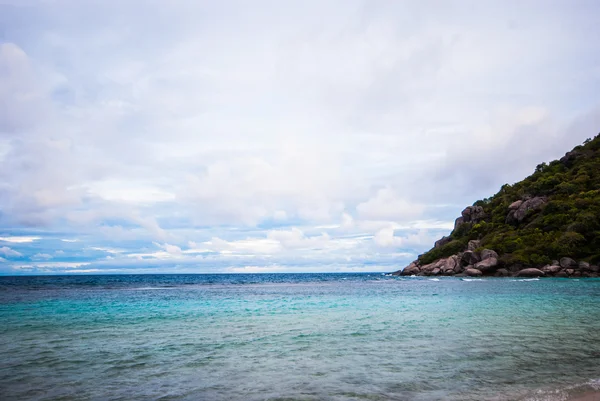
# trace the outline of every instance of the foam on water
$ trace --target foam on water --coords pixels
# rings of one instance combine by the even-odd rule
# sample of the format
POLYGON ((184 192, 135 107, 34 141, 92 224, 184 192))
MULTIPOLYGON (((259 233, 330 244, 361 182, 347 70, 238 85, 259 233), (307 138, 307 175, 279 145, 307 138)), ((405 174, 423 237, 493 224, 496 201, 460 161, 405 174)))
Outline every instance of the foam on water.
POLYGON ((600 280, 541 279, 529 284, 504 279, 414 278, 387 277, 380 274, 198 275, 0 278, 0 387, 3 399, 54 400, 98 399, 251 400, 279 399, 326 400, 556 400, 600 387, 600 280))

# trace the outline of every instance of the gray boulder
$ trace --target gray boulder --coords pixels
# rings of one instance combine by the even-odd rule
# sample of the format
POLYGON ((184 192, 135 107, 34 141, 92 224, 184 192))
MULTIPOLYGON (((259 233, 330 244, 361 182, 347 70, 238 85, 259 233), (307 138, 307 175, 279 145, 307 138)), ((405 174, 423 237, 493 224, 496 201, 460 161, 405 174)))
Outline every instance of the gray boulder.
POLYGON ((509 210, 518 210, 521 205, 522 205, 523 201, 524 200, 518 200, 509 205, 509 210))
POLYGON ((414 262, 412 262, 412 263, 401 271, 401 275, 405 276, 408 275, 416 275, 420 273, 420 269, 418 265, 414 262))
POLYGON ((538 269, 534 268, 528 268, 520 271, 517 274, 518 277, 538 277, 543 276, 546 274, 544 272, 538 269))
POLYGON ((464 271, 465 276, 466 275, 472 277, 477 277, 482 276, 482 272, 480 270, 472 268, 469 268, 464 271))
POLYGON ((442 238, 435 242, 434 247, 434 248, 438 248, 450 242, 451 240, 451 238, 446 236, 442 237, 442 238))
POLYGON ((576 261, 572 259, 567 257, 564 257, 560 259, 560 266, 566 269, 574 269, 578 267, 578 265, 576 261))
POLYGON ((458 256, 454 255, 440 261, 439 268, 444 272, 454 272, 455 268, 458 263, 458 256))
POLYGON ((485 250, 481 251, 481 260, 483 261, 487 259, 492 258, 498 259, 499 258, 498 254, 494 251, 489 249, 483 249, 485 250))
POLYGON ((590 271, 590 264, 586 262, 579 262, 579 264, 578 266, 580 270, 585 271, 590 271))
POLYGON ((563 268, 559 265, 546 265, 548 266, 544 266, 541 270, 545 273, 548 274, 552 274, 552 275, 557 273, 563 268))
POLYGON ((479 270, 483 273, 489 273, 495 270, 498 266, 498 259, 493 257, 491 257, 475 264, 474 267, 475 269, 479 270))
POLYGON ((500 277, 507 277, 511 275, 511 274, 507 269, 501 268, 496 271, 495 276, 500 277))
POLYGON ((467 251, 462 254, 461 259, 461 264, 464 266, 473 265, 481 261, 480 257, 475 252, 471 251, 467 251))
POLYGON ((454 228, 455 230, 465 223, 476 223, 482 220, 485 216, 485 212, 481 206, 467 206, 461 213, 461 217, 456 219, 454 228))
POLYGON ((460 217, 455 220, 454 228, 454 232, 455 231, 461 226, 464 224, 464 218, 462 217, 460 217))
POLYGON ((509 212, 506 219, 506 224, 517 224, 523 221, 527 215, 529 211, 534 210, 539 210, 543 205, 547 203, 547 198, 543 197, 535 197, 522 201, 517 201, 513 203, 509 206, 509 212))

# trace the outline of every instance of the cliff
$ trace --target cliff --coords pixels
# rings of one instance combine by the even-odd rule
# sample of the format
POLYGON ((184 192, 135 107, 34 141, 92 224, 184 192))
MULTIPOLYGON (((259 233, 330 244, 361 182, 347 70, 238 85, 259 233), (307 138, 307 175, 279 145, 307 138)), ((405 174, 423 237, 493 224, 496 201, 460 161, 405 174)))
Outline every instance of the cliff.
POLYGON ((593 139, 589 139, 566 154, 561 159, 538 165, 532 175, 513 185, 506 184, 492 197, 478 201, 464 209, 456 221, 452 233, 436 242, 434 247, 402 270, 393 273, 399 275, 458 275, 531 276, 598 277, 600 258, 600 134, 593 139))

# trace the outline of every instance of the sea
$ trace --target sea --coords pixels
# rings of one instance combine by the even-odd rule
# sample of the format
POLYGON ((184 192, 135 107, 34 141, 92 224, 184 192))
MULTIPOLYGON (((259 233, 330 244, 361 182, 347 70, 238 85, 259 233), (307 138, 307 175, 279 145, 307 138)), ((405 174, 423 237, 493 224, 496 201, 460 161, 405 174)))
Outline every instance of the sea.
POLYGON ((262 274, 130 275, 0 277, 0 400, 6 400, 379 400, 566 400, 578 394, 600 389, 600 279, 559 279, 394 277, 380 273, 365 274, 262 274))

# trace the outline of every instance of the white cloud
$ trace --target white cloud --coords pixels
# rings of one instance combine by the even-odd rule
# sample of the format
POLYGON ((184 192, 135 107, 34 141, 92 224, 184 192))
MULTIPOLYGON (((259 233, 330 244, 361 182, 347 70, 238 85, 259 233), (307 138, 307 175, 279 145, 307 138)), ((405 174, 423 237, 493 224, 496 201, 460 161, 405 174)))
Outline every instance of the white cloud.
POLYGON ((0 241, 4 242, 15 243, 28 243, 36 241, 41 239, 40 237, 32 236, 13 236, 9 237, 0 237, 0 241))
POLYGON ((8 247, 4 246, 5 247, 0 247, 0 255, 2 255, 5 257, 19 257, 24 256, 19 252, 14 250, 8 247))
POLYGON ((415 233, 410 233, 403 236, 396 236, 395 231, 393 227, 389 227, 379 230, 374 237, 374 241, 379 247, 412 248, 417 247, 415 248, 431 247, 436 240, 439 239, 437 235, 433 235, 426 230, 420 230, 415 233))
POLYGON ((53 259, 53 256, 49 254, 45 253, 37 253, 32 256, 31 259, 36 260, 48 260, 53 259))
POLYGON ((377 191, 376 195, 367 201, 359 204, 356 209, 361 217, 368 220, 382 220, 405 221, 414 219, 420 217, 424 209, 422 205, 412 203, 398 196, 395 191, 388 187, 377 191))

